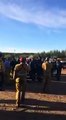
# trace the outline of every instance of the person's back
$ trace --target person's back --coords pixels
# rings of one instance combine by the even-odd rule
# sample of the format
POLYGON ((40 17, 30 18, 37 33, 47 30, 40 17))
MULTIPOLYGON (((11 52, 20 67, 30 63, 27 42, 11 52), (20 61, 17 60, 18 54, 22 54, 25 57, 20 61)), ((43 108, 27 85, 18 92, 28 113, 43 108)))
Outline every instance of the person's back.
POLYGON ((43 75, 42 70, 42 63, 41 59, 38 58, 36 63, 37 71, 36 69, 37 75, 37 79, 40 83, 42 80, 43 75))
POLYGON ((57 80, 60 80, 61 72, 61 71, 63 67, 62 66, 62 62, 61 64, 60 59, 57 59, 56 65, 57 67, 57 72, 56 76, 57 80))
POLYGON ((4 80, 4 74, 5 70, 4 63, 2 59, 2 54, 0 52, 0 90, 4 89, 3 88, 4 80))
POLYGON ((0 72, 4 72, 4 64, 2 59, 0 59, 0 72))
POLYGON ((44 63, 42 63, 42 67, 44 74, 44 84, 43 91, 45 91, 46 87, 49 86, 51 79, 51 73, 52 65, 53 64, 49 63, 49 59, 46 59, 44 63))
POLYGON ((36 59, 34 57, 30 64, 31 71, 30 72, 30 78, 33 80, 31 81, 35 81, 35 76, 37 69, 36 63, 36 59))
POLYGON ((51 69, 52 67, 51 63, 50 63, 47 61, 43 63, 42 66, 43 71, 47 74, 50 74, 51 73, 51 69))
POLYGON ((13 72, 14 68, 17 63, 15 58, 12 58, 11 63, 10 61, 10 65, 12 73, 13 75, 13 72))
POLYGON ((25 97, 26 83, 27 72, 29 71, 29 66, 25 63, 25 59, 22 59, 22 63, 20 60, 20 64, 18 64, 15 66, 13 75, 13 79, 15 79, 16 85, 16 104, 19 108, 20 105, 20 102, 24 101, 25 97), (20 98, 20 94, 22 91, 22 93, 20 98))
POLYGON ((4 63, 6 71, 8 69, 10 69, 10 61, 7 59, 5 59, 4 63))
POLYGON ((20 77, 26 77, 27 76, 28 68, 27 64, 19 63, 21 64, 17 64, 14 69, 14 70, 16 74, 15 78, 16 77, 17 78, 18 77, 22 78, 20 77))
POLYGON ((56 76, 57 72, 56 60, 57 59, 53 59, 52 63, 52 67, 51 72, 52 77, 55 76, 56 76))

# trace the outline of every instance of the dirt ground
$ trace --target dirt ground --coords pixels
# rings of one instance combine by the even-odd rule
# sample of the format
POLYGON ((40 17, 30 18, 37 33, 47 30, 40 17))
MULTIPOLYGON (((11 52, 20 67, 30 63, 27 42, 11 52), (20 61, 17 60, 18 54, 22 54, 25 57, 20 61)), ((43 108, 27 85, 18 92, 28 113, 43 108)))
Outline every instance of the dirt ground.
POLYGON ((6 87, 4 91, 0 91, 0 120, 23 120, 21 119, 26 120, 66 120, 66 70, 63 70, 62 73, 61 79, 60 81, 52 80, 51 85, 50 83, 50 88, 49 92, 47 89, 47 93, 44 93, 43 90, 43 81, 42 83, 36 82, 35 83, 31 82, 27 82, 27 87, 26 94, 25 99, 26 97, 24 104, 22 104, 20 108, 16 108, 15 103, 15 86, 11 84, 10 85, 6 87))

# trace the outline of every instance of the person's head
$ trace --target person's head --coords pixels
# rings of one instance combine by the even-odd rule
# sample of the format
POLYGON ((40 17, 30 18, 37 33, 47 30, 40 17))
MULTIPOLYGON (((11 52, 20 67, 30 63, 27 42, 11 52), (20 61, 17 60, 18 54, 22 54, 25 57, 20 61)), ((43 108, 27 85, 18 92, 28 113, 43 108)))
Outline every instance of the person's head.
POLYGON ((57 61, 60 62, 60 58, 57 58, 57 61))
POLYGON ((19 63, 25 63, 26 62, 26 58, 24 57, 20 57, 19 61, 21 62, 19 63))
POLYGON ((22 57, 20 57, 19 60, 20 64, 22 61, 22 57))
POLYGON ((26 58, 24 57, 22 57, 22 63, 25 63, 26 62, 26 58))
POLYGON ((49 61, 49 57, 46 57, 45 61, 49 61))

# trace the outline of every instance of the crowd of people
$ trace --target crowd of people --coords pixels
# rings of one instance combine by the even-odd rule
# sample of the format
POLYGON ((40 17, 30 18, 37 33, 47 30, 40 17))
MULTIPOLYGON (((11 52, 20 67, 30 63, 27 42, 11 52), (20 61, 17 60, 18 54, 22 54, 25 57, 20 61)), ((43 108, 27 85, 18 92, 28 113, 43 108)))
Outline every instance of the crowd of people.
POLYGON ((0 55, 0 90, 3 90, 3 85, 10 82, 10 72, 12 75, 12 79, 15 80, 16 96, 16 106, 18 106, 19 107, 21 102, 23 102, 25 98, 26 85, 27 81, 26 78, 27 80, 27 76, 28 74, 32 82, 38 81, 36 82, 43 82, 44 84, 43 89, 44 93, 47 87, 50 83, 53 77, 56 77, 56 80, 59 81, 60 81, 61 73, 61 71, 63 67, 61 62, 59 58, 52 58, 52 59, 48 57, 47 57, 44 59, 38 56, 38 57, 35 56, 29 59, 24 57, 19 57, 17 61, 15 58, 16 57, 7 58, 3 58, 3 54, 1 52, 0 55))

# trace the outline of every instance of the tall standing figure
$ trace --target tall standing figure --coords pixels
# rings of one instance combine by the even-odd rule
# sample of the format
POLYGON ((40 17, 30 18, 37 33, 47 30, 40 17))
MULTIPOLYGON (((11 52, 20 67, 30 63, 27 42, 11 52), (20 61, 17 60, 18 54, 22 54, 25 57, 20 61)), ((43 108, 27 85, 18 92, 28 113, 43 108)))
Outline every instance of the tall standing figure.
POLYGON ((26 86, 26 82, 27 72, 28 72, 30 68, 29 67, 26 63, 26 58, 22 57, 24 58, 20 58, 20 63, 16 65, 15 66, 13 75, 13 79, 15 79, 16 87, 16 106, 19 107, 20 106, 20 102, 21 103, 24 101, 25 97, 26 86))
POLYGON ((47 91, 45 90, 49 87, 51 79, 51 73, 52 65, 49 61, 49 60, 48 56, 42 64, 42 67, 44 75, 44 82, 43 91, 47 91))
POLYGON ((0 90, 3 90, 4 78, 5 69, 3 59, 2 60, 3 55, 0 51, 0 90))

